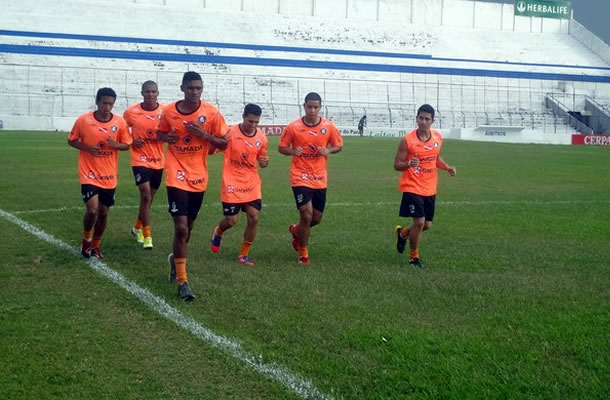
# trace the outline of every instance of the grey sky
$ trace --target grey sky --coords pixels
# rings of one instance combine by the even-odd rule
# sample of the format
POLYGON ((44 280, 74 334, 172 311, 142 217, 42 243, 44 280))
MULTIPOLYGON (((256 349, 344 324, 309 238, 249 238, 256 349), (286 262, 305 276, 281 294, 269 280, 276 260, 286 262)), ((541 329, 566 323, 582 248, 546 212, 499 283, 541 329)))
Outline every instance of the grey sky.
MULTIPOLYGON (((574 18, 588 29, 610 45, 610 0, 572 0, 572 6, 574 14, 574 18)), ((509 3, 514 4, 514 0, 476 0, 479 1, 483 1, 499 3, 509 3)))

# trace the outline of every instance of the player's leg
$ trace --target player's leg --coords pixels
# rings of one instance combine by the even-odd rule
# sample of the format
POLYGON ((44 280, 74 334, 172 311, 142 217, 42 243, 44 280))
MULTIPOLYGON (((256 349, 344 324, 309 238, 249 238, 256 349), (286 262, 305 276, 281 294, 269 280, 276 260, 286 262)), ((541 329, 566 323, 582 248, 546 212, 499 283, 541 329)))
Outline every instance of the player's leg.
POLYGON ((311 225, 313 218, 313 206, 311 200, 301 206, 299 209, 299 216, 300 218, 295 230, 298 240, 299 262, 305 264, 309 264, 308 247, 307 249, 310 233, 311 225))
POLYGON ((240 207, 238 204, 228 203, 222 203, 224 217, 219 221, 218 225, 214 228, 209 244, 210 248, 212 252, 216 253, 220 251, 221 242, 223 234, 229 229, 233 227, 237 223, 238 219, 237 214, 239 213, 240 207))
POLYGON ((94 233, 91 248, 91 256, 98 258, 103 258, 103 255, 100 250, 100 243, 104 232, 106 228, 109 210, 109 206, 103 204, 100 200, 98 207, 98 211, 96 220, 94 228, 94 233))
POLYGON ((254 265, 254 262, 249 257, 249 252, 256 236, 261 204, 260 200, 249 203, 243 206, 247 216, 247 225, 244 232, 242 244, 240 248, 240 253, 238 258, 240 262, 246 265, 254 265))
POLYGON ((149 169, 147 175, 147 181, 143 183, 139 186, 140 190, 140 217, 143 226, 142 230, 143 236, 143 248, 147 249, 151 249, 153 248, 151 224, 152 204, 156 193, 161 184, 162 176, 162 169, 155 170, 149 169))
POLYGON ((140 204, 138 210, 138 215, 131 229, 131 234, 136 240, 138 244, 143 244, 144 240, 144 237, 142 229, 143 227, 143 223, 141 214, 142 204, 142 190, 139 186, 143 183, 146 176, 144 167, 132 167, 132 171, 135 179, 135 183, 138 188, 140 196, 140 204))
POLYGON ((91 254, 91 246, 94 233, 94 227, 97 217, 99 201, 99 196, 97 191, 90 185, 82 185, 81 188, 82 197, 85 204, 85 212, 83 218, 83 228, 81 248, 81 253, 85 258, 89 258, 91 254))

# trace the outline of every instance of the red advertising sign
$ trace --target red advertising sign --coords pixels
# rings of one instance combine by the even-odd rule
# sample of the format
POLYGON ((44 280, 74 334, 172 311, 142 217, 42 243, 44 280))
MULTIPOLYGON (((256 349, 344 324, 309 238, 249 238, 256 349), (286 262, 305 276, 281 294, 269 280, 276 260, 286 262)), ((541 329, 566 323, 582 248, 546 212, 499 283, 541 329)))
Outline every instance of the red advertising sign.
POLYGON ((594 135, 576 134, 572 134, 572 145, 600 146, 610 146, 610 135, 594 135))
POLYGON ((259 125, 259 128, 263 131, 266 136, 280 136, 282 133, 286 125, 259 125))

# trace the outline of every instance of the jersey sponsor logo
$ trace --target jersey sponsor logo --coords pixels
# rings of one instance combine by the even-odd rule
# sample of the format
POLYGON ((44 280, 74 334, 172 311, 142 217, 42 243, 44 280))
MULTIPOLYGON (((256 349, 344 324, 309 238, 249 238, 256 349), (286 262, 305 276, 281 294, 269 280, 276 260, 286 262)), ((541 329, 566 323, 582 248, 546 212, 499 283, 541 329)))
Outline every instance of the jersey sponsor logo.
POLYGON ((186 175, 184 171, 179 170, 176 174, 176 178, 180 181, 184 181, 186 179, 186 175))
POLYGON ((202 115, 198 117, 198 121, 202 124, 206 122, 206 117, 202 115))
POLYGON ((231 193, 231 194, 235 192, 235 187, 232 185, 228 185, 227 188, 227 193, 231 193))
POLYGON ((140 161, 142 162, 146 162, 147 160, 147 156, 145 155, 141 155, 140 157, 140 161))
POLYGON ((148 129, 147 131, 147 135, 149 136, 153 136, 154 135, 154 131, 152 129, 148 129))
POLYGON ((301 179, 304 180, 308 180, 308 174, 306 173, 302 173, 301 175, 301 179))
POLYGON ((106 143, 103 141, 99 141, 97 145, 99 149, 104 149, 106 147, 106 143))
POLYGON ((413 168, 413 172, 415 175, 419 175, 423 172, 422 171, 421 167, 418 166, 413 168))
POLYGON ((177 207, 175 202, 172 202, 171 205, 170 212, 175 213, 179 211, 179 209, 177 207))
POLYGON ((89 171, 87 175, 89 179, 95 179, 96 177, 95 173, 93 171, 89 171))
POLYGON ((192 141, 192 137, 190 136, 185 136, 183 140, 185 144, 190 144, 192 141))

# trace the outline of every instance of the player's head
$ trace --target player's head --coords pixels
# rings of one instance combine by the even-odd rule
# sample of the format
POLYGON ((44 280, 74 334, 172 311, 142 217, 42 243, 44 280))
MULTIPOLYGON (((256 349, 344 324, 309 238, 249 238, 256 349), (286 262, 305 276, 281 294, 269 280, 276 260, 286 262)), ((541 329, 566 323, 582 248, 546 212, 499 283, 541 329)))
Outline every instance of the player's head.
POLYGON ((417 112, 416 123, 417 121, 418 128, 426 130, 430 128, 434 121, 435 111, 432 106, 428 104, 423 104, 425 105, 420 106, 417 112))
POLYGON ((255 104, 247 104, 244 109, 243 115, 243 119, 242 128, 244 132, 249 133, 253 133, 256 129, 260 121, 260 117, 262 113, 261 107, 255 104))
POLYGON ((144 100, 144 103, 151 104, 156 104, 159 93, 157 83, 151 80, 150 80, 143 83, 141 90, 141 94, 144 100))
POLYGON ((305 97, 304 108, 306 116, 309 120, 318 118, 320 113, 322 100, 320 95, 315 92, 309 92, 305 97))
POLYGON ((197 72, 189 71, 184 73, 182 81, 181 89, 184 93, 185 101, 193 103, 196 103, 200 101, 201 96, 203 88, 202 78, 197 72))
POLYGON ((110 114, 113 107, 115 103, 117 95, 113 89, 106 87, 101 88, 97 91, 96 98, 96 102, 97 110, 103 114, 106 115, 110 114))

